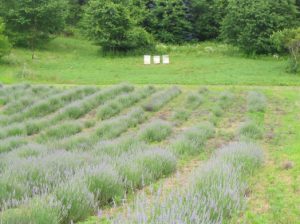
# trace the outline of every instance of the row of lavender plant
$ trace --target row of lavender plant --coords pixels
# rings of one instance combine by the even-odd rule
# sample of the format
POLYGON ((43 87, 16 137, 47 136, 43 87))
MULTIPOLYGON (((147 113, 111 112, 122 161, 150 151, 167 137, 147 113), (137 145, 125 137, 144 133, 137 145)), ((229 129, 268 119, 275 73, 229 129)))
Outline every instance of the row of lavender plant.
MULTIPOLYGON (((118 146, 124 149, 119 151, 118 156, 111 152, 114 150, 108 150, 109 154, 100 153, 98 148, 92 151, 92 157, 99 162, 101 157, 103 162, 100 162, 100 167, 95 167, 91 161, 87 162, 92 166, 85 169, 84 175, 81 173, 84 171, 77 172, 73 178, 66 178, 70 181, 62 181, 60 177, 51 178, 66 183, 65 185, 57 188, 59 193, 54 198, 63 198, 58 200, 60 202, 67 198, 68 205, 63 203, 63 210, 66 215, 63 219, 66 223, 71 220, 83 219, 89 212, 93 211, 98 203, 104 204, 113 199, 123 196, 126 189, 137 188, 149 183, 165 175, 172 173, 176 166, 176 160, 172 153, 167 150, 152 148, 138 141, 129 138, 125 141, 133 142, 127 144, 128 147, 125 151, 126 144, 119 144, 118 146), (81 182, 90 176, 87 185, 81 182), (80 211, 76 208, 76 204, 80 204, 80 211), (109 167, 109 170, 115 170, 109 173, 105 167, 109 167), (67 196, 63 196, 66 192, 67 196)), ((157 120, 145 128, 146 132, 156 126, 157 120)), ((148 142, 145 138, 145 131, 141 131, 139 135, 141 140, 148 142)), ((169 129, 169 124, 162 122, 157 126, 169 129)), ((36 155, 40 153, 30 151, 22 154, 36 155)), ((33 200, 27 206, 31 207, 37 201, 33 200)), ((3 215, 9 217, 10 210, 3 215)), ((23 174, 21 176, 31 176, 23 174)), ((53 211, 53 207, 51 207, 50 211, 53 211)), ((71 172, 62 172, 66 174, 71 172)), ((113 141, 110 141, 114 146, 113 141)), ((56 205, 61 203, 55 203, 56 205)))
MULTIPOLYGON (((89 149, 96 143, 101 140, 107 139, 111 139, 117 137, 127 130, 126 126, 126 122, 122 123, 123 118, 119 119, 117 116, 116 118, 102 122, 98 124, 93 128, 92 133, 88 133, 84 132, 77 135, 72 136, 69 138, 64 139, 58 143, 60 147, 64 147, 67 149, 89 149)), ((167 99, 164 104, 161 104, 156 108, 159 109, 164 106, 168 102, 173 99, 174 95, 173 91, 167 90, 165 91, 161 91, 156 94, 150 98, 155 98, 156 95, 165 95, 167 99)), ((141 119, 140 122, 141 123, 145 122, 147 119, 144 115, 144 113, 138 109, 138 113, 137 119, 141 119)), ((147 92, 152 92, 152 87, 148 87, 147 92)), ((120 116, 123 117, 125 116, 120 116)))
POLYGON ((28 84, 19 84, 17 85, 12 85, 0 86, 0 103, 1 105, 5 105, 9 103, 10 102, 18 100, 20 98, 25 94, 29 92, 31 92, 31 86, 28 84))
POLYGON ((88 150, 98 141, 107 139, 111 139, 115 138, 119 136, 130 128, 132 128, 143 122, 147 119, 145 113, 139 106, 130 110, 127 114, 121 115, 105 121, 99 123, 91 130, 87 132, 82 132, 77 134, 61 140, 56 143, 56 146, 64 148, 68 150, 88 150))
MULTIPOLYGON (((124 92, 132 91, 134 87, 127 85, 122 85, 114 87, 102 91, 98 91, 92 94, 82 98, 80 95, 78 96, 79 100, 64 106, 55 113, 50 116, 38 119, 34 119, 19 123, 14 124, 1 129, 0 132, 0 139, 10 136, 25 135, 30 135, 39 133, 42 130, 56 124, 63 119, 75 119, 91 110, 99 104, 103 103, 107 100, 112 98, 119 94, 119 93, 124 92)), ((61 125, 65 127, 65 124, 61 125)))
POLYGON ((155 200, 150 202, 143 196, 139 197, 136 201, 133 208, 129 208, 126 214, 112 220, 112 223, 148 224, 169 223, 184 223, 189 224, 196 223, 211 224, 224 223, 240 212, 245 207, 247 184, 247 178, 254 173, 256 169, 262 165, 264 158, 262 149, 258 146, 252 143, 247 143, 239 142, 237 143, 232 143, 227 146, 220 149, 214 154, 210 160, 196 170, 191 179, 188 188, 182 190, 178 189, 173 191, 164 197, 158 193, 155 200))
MULTIPOLYGON (((124 109, 129 107, 141 100, 152 94, 156 90, 151 87, 147 87, 136 91, 122 94, 114 99, 110 100, 105 103, 100 105, 98 112, 101 111, 106 111, 106 116, 102 118, 103 121, 119 113, 124 109), (120 104, 117 108, 112 105, 116 105, 117 101, 120 104), (107 114, 110 113, 110 116, 107 114)), ((92 126, 96 125, 96 120, 91 118, 85 121, 66 121, 50 128, 43 133, 37 139, 42 142, 45 141, 49 141, 61 139, 71 136, 80 132, 85 128, 89 128, 92 126)), ((85 114, 93 108, 92 102, 88 101, 88 106, 80 106, 80 101, 76 106, 81 109, 75 113, 70 113, 70 111, 75 111, 75 108, 72 106, 67 107, 67 113, 63 112, 63 114, 54 118, 54 121, 58 122, 57 121, 64 117, 71 119, 70 116, 74 119, 85 114)), ((101 101, 99 100, 96 102, 100 103, 101 101)))
POLYGON ((181 93, 181 91, 178 87, 174 86, 167 90, 162 92, 159 92, 156 94, 143 105, 143 106, 146 111, 157 111, 163 106, 171 100, 177 96, 181 93))
POLYGON ((11 100, 11 101, 7 103, 3 109, 3 114, 7 115, 11 115, 16 113, 20 113, 21 111, 35 103, 37 101, 52 95, 60 93, 64 90, 63 89, 46 86, 32 86, 29 90, 28 92, 23 92, 23 95, 18 99, 11 100))
POLYGON ((156 90, 153 86, 149 86, 145 88, 143 88, 133 93, 126 93, 120 96, 113 100, 108 102, 100 108, 97 112, 97 117, 103 120, 110 118, 120 113, 123 109, 127 108, 145 98, 148 97, 153 94, 156 90))
POLYGON ((249 91, 247 97, 247 103, 248 119, 240 125, 239 132, 240 139, 253 141, 262 139, 263 135, 263 114, 265 113, 267 106, 267 99, 265 95, 259 92, 253 91, 249 91))
POLYGON ((32 105, 19 113, 11 116, 1 117, 0 121, 2 125, 8 125, 8 124, 20 122, 26 119, 34 117, 35 118, 41 117, 49 114, 57 110, 62 107, 65 103, 71 102, 78 99, 79 98, 92 93, 96 91, 98 89, 91 87, 75 87, 77 88, 72 88, 61 93, 53 95, 48 98, 40 100, 36 102, 32 105))

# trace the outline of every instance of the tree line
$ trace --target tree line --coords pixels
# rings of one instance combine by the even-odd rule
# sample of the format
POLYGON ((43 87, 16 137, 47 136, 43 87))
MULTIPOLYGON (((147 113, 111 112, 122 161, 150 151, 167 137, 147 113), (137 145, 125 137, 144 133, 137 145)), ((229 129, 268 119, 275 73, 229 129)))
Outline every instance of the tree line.
POLYGON ((181 44, 216 39, 237 46, 248 54, 264 54, 278 52, 286 52, 290 50, 292 40, 299 36, 300 12, 300 0, 173 0, 1 0, 0 5, 0 56, 8 52, 11 45, 15 46, 30 47, 34 52, 35 48, 43 45, 59 34, 72 35, 74 29, 80 29, 86 37, 102 47, 103 51, 124 52, 136 50, 152 50, 157 42, 169 44, 181 44))

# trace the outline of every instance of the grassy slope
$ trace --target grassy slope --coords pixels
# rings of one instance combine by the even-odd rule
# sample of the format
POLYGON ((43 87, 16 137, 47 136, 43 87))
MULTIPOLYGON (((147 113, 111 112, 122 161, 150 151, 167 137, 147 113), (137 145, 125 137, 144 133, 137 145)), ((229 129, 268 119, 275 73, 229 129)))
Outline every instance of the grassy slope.
POLYGON ((265 117, 266 138, 264 144, 267 155, 267 163, 260 173, 253 180, 253 191, 250 198, 250 202, 247 211, 244 216, 245 223, 258 224, 277 224, 281 223, 288 224, 300 223, 300 151, 300 125, 299 121, 300 115, 300 92, 299 88, 282 88, 272 88, 267 90, 269 97, 272 101, 265 117), (292 161, 293 165, 291 169, 284 169, 282 165, 288 161, 292 161))
POLYGON ((84 40, 60 37, 54 40, 43 50, 36 51, 37 60, 32 61, 30 51, 22 49, 14 49, 10 57, 0 63, 0 82, 10 83, 22 81, 22 71, 25 70, 25 81, 41 83, 98 84, 111 84, 126 81, 138 84, 187 84, 191 85, 200 84, 258 85, 300 85, 300 76, 292 75, 285 73, 286 60, 277 60, 271 57, 261 57, 257 59, 253 59, 242 57, 226 51, 226 46, 222 45, 216 45, 212 43, 204 43, 194 46, 178 47, 174 47, 170 54, 171 58, 171 64, 167 66, 162 65, 143 66, 142 56, 136 57, 118 57, 112 58, 106 57, 102 57, 99 52, 99 48, 84 40), (207 53, 204 48, 211 45, 215 51, 212 53, 207 53))

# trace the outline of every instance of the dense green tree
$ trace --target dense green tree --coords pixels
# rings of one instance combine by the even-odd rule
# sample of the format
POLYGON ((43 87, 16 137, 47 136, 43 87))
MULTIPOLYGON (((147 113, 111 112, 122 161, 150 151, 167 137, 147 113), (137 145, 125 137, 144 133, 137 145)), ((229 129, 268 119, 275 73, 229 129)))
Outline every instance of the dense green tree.
POLYGON ((143 20, 141 24, 147 31, 154 35, 154 36, 158 41, 166 43, 182 43, 188 41, 192 39, 192 26, 191 21, 189 17, 189 1, 179 0, 171 0, 167 1, 163 0, 156 0, 150 1, 145 0, 146 11, 145 11, 143 20))
POLYGON ((1 18, 0 19, 0 58, 6 55, 10 52, 11 46, 9 42, 7 37, 4 34, 5 27, 3 22, 1 18))
POLYGON ((228 2, 228 0, 192 0, 191 6, 192 10, 193 24, 193 30, 197 39, 200 40, 204 40, 217 38, 219 36, 221 23, 226 14, 226 10, 228 2))
POLYGON ((130 5, 126 4, 122 1, 90 0, 85 12, 83 23, 83 25, 86 35, 97 44, 101 46, 104 51, 113 51, 111 52, 120 51, 128 51, 140 49, 148 49, 154 46, 154 41, 151 35, 147 31, 142 28, 137 26, 137 21, 132 15, 130 9, 130 5))
POLYGON ((67 24, 72 26, 76 26, 81 19, 83 15, 83 8, 88 2, 88 0, 68 0, 68 6, 69 12, 66 20, 67 24))
POLYGON ((271 42, 270 37, 273 32, 286 28, 294 26, 297 20, 297 12, 294 0, 254 0, 250 1, 246 0, 230 0, 227 9, 227 14, 224 19, 221 28, 222 32, 222 36, 226 42, 230 43, 239 47, 247 53, 249 54, 256 53, 267 53, 272 52, 274 48, 271 42))
POLYGON ((67 6, 65 0, 21 0, 2 0, 0 12, 3 17, 5 22, 7 26, 7 33, 9 37, 15 45, 30 47, 33 52, 34 57, 34 51, 36 47, 48 41, 57 33, 64 29, 65 22, 65 18, 67 14, 67 6))

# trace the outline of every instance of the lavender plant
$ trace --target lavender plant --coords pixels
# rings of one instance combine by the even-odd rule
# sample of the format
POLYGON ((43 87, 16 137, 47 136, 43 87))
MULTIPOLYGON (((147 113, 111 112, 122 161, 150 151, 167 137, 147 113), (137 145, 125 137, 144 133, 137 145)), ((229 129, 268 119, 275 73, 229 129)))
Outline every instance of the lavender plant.
POLYGON ((140 133, 140 138, 144 141, 149 142, 147 143, 155 142, 159 142, 167 138, 172 132, 172 127, 168 122, 161 120, 155 120, 145 126, 143 130, 140 133))
POLYGON ((202 95, 195 93, 191 93, 187 96, 186 101, 186 106, 193 109, 198 108, 204 101, 204 97, 202 95))
POLYGON ((184 109, 180 109, 178 110, 173 112, 172 116, 172 120, 173 120, 178 123, 183 123, 181 122, 187 121, 190 115, 189 111, 188 111, 184 109))
POLYGON ((159 92, 156 94, 154 94, 152 98, 147 101, 143 106, 146 111, 157 111, 168 102, 177 96, 181 93, 181 90, 177 87, 173 87, 165 91, 159 92))
POLYGON ((231 218, 245 207, 245 192, 247 185, 247 177, 263 164, 263 152, 257 145, 250 143, 232 143, 227 146, 217 151, 210 160, 196 170, 193 174, 188 188, 184 190, 177 189, 172 191, 167 196, 163 197, 158 193, 155 200, 149 203, 145 196, 139 197, 136 201, 133 208, 127 211, 126 218, 122 215, 114 219, 112 223, 126 223, 147 224, 151 223, 155 224, 162 223, 183 223, 190 224, 194 223, 207 224, 227 223, 231 218))
POLYGON ((132 93, 128 93, 121 95, 112 101, 107 102, 107 103, 100 107, 100 108, 97 112, 97 117, 103 120, 106 119, 110 118, 115 115, 119 113, 124 109, 129 107, 135 103, 151 95, 155 92, 155 88, 150 86, 148 87, 147 87, 132 93))
POLYGON ((201 152, 204 148, 206 141, 214 135, 215 131, 214 132, 214 127, 211 123, 207 122, 203 122, 197 126, 189 129, 187 131, 183 132, 181 136, 179 136, 178 140, 174 142, 171 146, 171 150, 175 152, 177 155, 184 156, 189 156, 197 154, 201 152))
POLYGON ((266 108, 267 104, 267 100, 265 96, 261 93, 253 91, 251 91, 248 93, 247 100, 247 107, 248 111, 253 112, 264 112, 266 108))
POLYGON ((249 120, 241 124, 238 131, 241 138, 245 140, 258 140, 262 138, 263 136, 263 132, 261 128, 252 120, 249 120))
POLYGON ((232 92, 228 91, 225 91, 221 93, 218 100, 218 105, 223 109, 227 109, 232 103, 234 99, 234 94, 232 92))
POLYGON ((79 98, 92 93, 96 91, 96 89, 95 88, 87 87, 78 87, 66 91, 56 95, 54 95, 46 99, 45 99, 38 101, 20 113, 10 116, 5 119, 1 119, 1 124, 6 124, 18 122, 25 120, 26 118, 30 118, 34 117, 35 118, 44 116, 53 112, 57 110, 61 107, 66 103, 71 102, 78 99, 79 98))
POLYGON ((139 188, 152 182, 164 176, 171 174, 176 168, 176 158, 170 151, 162 149, 153 149, 149 148, 151 149, 147 149, 132 153, 128 153, 119 158, 117 163, 119 168, 120 175, 124 178, 127 188, 132 189, 139 188))
POLYGON ((0 140, 0 153, 6 152, 10 151, 19 146, 26 144, 26 142, 25 138, 19 136, 15 136, 13 137, 9 137, 2 140, 0 140))

